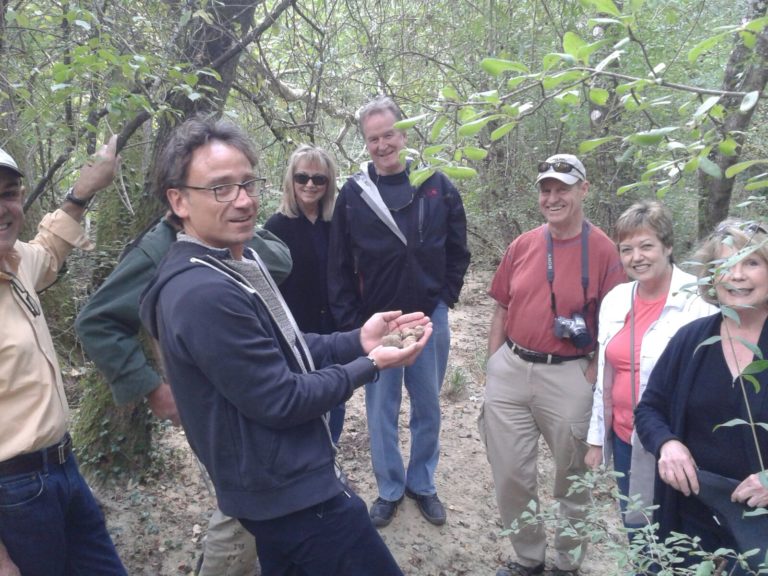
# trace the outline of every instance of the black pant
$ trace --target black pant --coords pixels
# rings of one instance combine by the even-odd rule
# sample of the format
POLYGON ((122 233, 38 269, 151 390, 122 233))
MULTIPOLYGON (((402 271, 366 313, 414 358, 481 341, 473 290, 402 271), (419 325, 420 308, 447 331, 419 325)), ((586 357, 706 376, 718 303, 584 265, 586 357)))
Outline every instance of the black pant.
POLYGON ((370 520, 365 504, 355 493, 348 489, 334 498, 312 507, 279 518, 262 521, 239 519, 243 526, 256 537, 257 550, 263 576, 388 576, 404 576, 391 553, 370 520))

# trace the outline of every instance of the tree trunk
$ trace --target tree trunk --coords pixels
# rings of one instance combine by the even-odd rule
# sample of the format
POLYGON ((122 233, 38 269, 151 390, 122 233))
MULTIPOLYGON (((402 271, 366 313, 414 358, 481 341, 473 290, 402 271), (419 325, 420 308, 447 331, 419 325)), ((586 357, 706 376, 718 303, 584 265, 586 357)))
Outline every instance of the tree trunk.
MULTIPOLYGON (((699 214, 698 237, 702 238, 708 235, 714 228, 716 224, 727 217, 735 179, 725 177, 725 170, 740 161, 740 153, 744 143, 746 133, 759 102, 745 112, 740 111, 741 98, 727 97, 722 99, 721 103, 728 112, 721 130, 723 137, 730 135, 739 145, 736 155, 728 156, 722 153, 715 147, 708 157, 722 170, 722 176, 718 178, 710 175, 700 169, 698 173, 699 187, 699 214)), ((746 46, 741 36, 738 36, 724 73, 723 90, 762 93, 768 81, 768 26, 759 33, 754 49, 746 46)), ((762 0, 751 0, 748 10, 747 18, 751 20, 766 15, 766 2, 762 0)))
MULTIPOLYGON (((221 115, 235 77, 240 57, 247 45, 258 38, 294 0, 282 0, 256 29, 252 29, 256 3, 244 3, 240 0, 218 0, 209 2, 208 11, 213 17, 204 21, 193 19, 180 34, 182 45, 178 58, 183 62, 189 62, 189 70, 212 69, 219 75, 201 74, 196 88, 203 97, 192 100, 182 91, 171 92, 164 103, 174 112, 156 116, 158 128, 151 147, 149 168, 144 176, 143 188, 133 198, 136 209, 134 233, 143 229, 165 211, 152 190, 151 176, 154 171, 154 161, 177 123, 199 113, 221 115)), ((137 406, 122 408, 115 406, 104 382, 100 379, 87 383, 76 428, 82 463, 104 477, 124 472, 134 473, 146 469, 151 453, 151 415, 143 402, 137 406)), ((112 196, 100 212, 98 246, 108 246, 126 242, 117 234, 130 228, 119 220, 127 215, 118 197, 112 196)), ((150 117, 146 114, 137 116, 133 131, 150 117)))

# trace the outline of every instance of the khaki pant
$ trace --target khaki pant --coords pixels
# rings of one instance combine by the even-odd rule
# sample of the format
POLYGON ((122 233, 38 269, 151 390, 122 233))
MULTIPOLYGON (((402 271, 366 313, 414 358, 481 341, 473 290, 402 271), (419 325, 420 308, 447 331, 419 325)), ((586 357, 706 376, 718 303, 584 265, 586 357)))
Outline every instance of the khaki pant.
MULTIPOLYGON (((574 521, 584 518, 588 494, 567 495, 570 484, 567 477, 585 472, 584 458, 592 403, 592 388, 583 375, 588 359, 574 360, 554 365, 527 362, 515 355, 505 343, 488 361, 485 398, 478 424, 485 445, 494 480, 497 501, 503 525, 507 528, 528 509, 529 502, 534 501, 538 511, 537 472, 538 441, 542 434, 552 452, 555 466, 554 495, 559 504, 559 517, 574 521)), ((543 525, 534 524, 509 537, 520 562, 528 567, 545 562, 546 536, 543 525)), ((554 542, 556 567, 565 570, 577 569, 583 559, 587 543, 564 534, 563 529, 557 529, 554 542), (583 546, 575 556, 568 553, 579 546, 583 546)))
POLYGON ((199 576, 253 576, 260 573, 254 537, 236 519, 225 516, 220 510, 216 508, 210 519, 207 533, 204 541, 203 560, 199 576))

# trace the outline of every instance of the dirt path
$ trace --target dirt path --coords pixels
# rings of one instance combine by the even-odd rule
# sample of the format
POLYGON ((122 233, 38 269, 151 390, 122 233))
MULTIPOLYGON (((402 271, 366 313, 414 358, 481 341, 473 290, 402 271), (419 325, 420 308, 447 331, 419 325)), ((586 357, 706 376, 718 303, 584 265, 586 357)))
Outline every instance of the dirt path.
MULTIPOLYGON (((442 404, 441 458, 436 479, 439 495, 448 508, 448 523, 438 529, 422 519, 414 502, 406 499, 391 525, 380 532, 408 576, 493 575, 501 562, 511 554, 511 546, 501 533, 489 467, 476 427, 476 420, 482 398, 483 367, 492 303, 486 294, 490 273, 469 273, 460 304, 451 312, 452 348, 442 404)), ((191 574, 200 549, 208 515, 213 508, 213 501, 181 431, 167 427, 161 435, 159 448, 162 460, 156 480, 145 485, 128 485, 100 491, 99 495, 106 508, 108 524, 131 575, 163 576, 191 574)), ((377 495, 370 465, 363 396, 359 391, 348 404, 340 457, 342 465, 357 491, 367 503, 377 495)), ((598 544, 590 549, 581 573, 599 576, 615 573, 615 566, 598 544)), ((540 464, 540 485, 543 501, 551 490, 551 456, 542 444, 540 464)), ((401 415, 401 426, 407 425, 408 403, 405 394, 401 415)), ((401 434, 403 453, 407 455, 408 433, 401 434)))

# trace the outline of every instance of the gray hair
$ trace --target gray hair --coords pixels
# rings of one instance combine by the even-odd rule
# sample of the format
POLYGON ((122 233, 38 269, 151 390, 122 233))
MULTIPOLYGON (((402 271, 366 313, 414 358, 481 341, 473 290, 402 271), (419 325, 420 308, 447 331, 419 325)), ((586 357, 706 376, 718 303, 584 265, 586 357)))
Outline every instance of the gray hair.
POLYGON ((378 95, 361 107, 357 112, 355 116, 361 128, 365 120, 369 117, 376 114, 380 114, 388 111, 392 113, 396 121, 402 120, 403 116, 400 110, 390 97, 382 95, 378 95))

